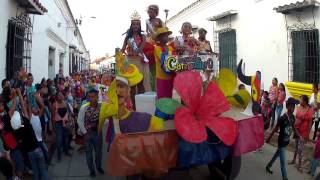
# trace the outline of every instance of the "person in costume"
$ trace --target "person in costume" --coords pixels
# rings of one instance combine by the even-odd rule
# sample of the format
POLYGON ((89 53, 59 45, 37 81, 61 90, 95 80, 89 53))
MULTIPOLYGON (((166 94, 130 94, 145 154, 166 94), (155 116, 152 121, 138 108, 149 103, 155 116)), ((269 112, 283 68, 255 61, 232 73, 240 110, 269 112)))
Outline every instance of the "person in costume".
POLYGON ((121 133, 133 133, 138 132, 155 131, 163 129, 163 120, 147 113, 137 112, 133 112, 128 110, 126 104, 127 99, 130 97, 130 84, 128 80, 127 79, 117 75, 116 80, 116 91, 118 98, 118 108, 119 125, 121 133))
POLYGON ((144 78, 137 86, 132 87, 131 91, 132 99, 134 106, 135 106, 134 96, 137 94, 140 94, 151 90, 150 78, 149 73, 150 75, 149 65, 147 64, 149 61, 146 57, 143 52, 143 50, 146 40, 146 36, 142 33, 141 26, 140 15, 135 11, 133 15, 131 17, 131 24, 129 30, 127 31, 125 39, 123 44, 122 51, 124 53, 126 53, 126 57, 130 63, 135 65, 139 70, 143 74, 144 78))
POLYGON ((126 70, 122 72, 118 70, 115 80, 112 82, 108 92, 109 99, 109 103, 102 105, 102 112, 99 124, 99 129, 102 129, 104 122, 107 118, 114 118, 118 120, 114 126, 115 128, 119 127, 121 133, 130 133, 150 131, 154 131, 163 129, 163 120, 149 114, 140 112, 135 112, 128 109, 127 101, 130 99, 130 91, 131 87, 141 82, 143 78, 143 76, 133 64, 129 64, 126 70))
POLYGON ((148 11, 149 19, 146 20, 146 30, 147 38, 144 49, 143 50, 146 56, 149 60, 149 66, 151 74, 151 85, 153 90, 155 89, 156 69, 154 53, 154 51, 156 43, 153 38, 158 28, 162 28, 163 27, 163 23, 161 19, 157 17, 159 13, 159 7, 156 5, 152 5, 148 6, 148 11))
POLYGON ((98 97, 99 91, 95 89, 90 89, 87 94, 89 102, 85 104, 81 107, 79 112, 77 121, 80 131, 84 136, 86 147, 86 158, 88 167, 90 171, 90 176, 95 178, 96 174, 95 168, 99 173, 104 174, 104 171, 101 166, 102 166, 101 160, 102 158, 102 136, 101 132, 98 132, 99 123, 101 108, 102 103, 98 103, 98 97), (95 152, 95 163, 94 165, 93 158, 93 149, 95 152))
POLYGON ((192 32, 192 26, 190 22, 184 22, 181 28, 181 30, 182 36, 179 36, 175 38, 175 44, 174 42, 175 49, 179 55, 192 55, 196 53, 198 48, 199 43, 195 38, 191 36, 192 32))
POLYGON ((245 85, 251 86, 251 92, 252 100, 253 104, 252 109, 253 114, 256 114, 260 112, 261 107, 260 107, 261 89, 261 73, 260 71, 256 71, 256 74, 252 76, 247 76, 243 74, 242 70, 242 66, 243 60, 241 60, 238 65, 237 70, 238 77, 242 83, 247 84, 245 85))
POLYGON ((173 82, 174 76, 172 72, 168 72, 166 71, 165 62, 167 57, 173 55, 173 49, 172 47, 167 45, 169 39, 169 35, 173 33, 167 29, 169 28, 159 28, 155 34, 154 36, 155 40, 159 42, 159 43, 155 48, 154 54, 156 61, 156 87, 157 99, 164 98, 172 98, 173 82))
POLYGON ((200 28, 198 31, 199 35, 198 40, 199 44, 198 48, 199 54, 204 54, 204 55, 213 53, 210 43, 207 39, 206 41, 206 36, 207 32, 204 28, 200 28))

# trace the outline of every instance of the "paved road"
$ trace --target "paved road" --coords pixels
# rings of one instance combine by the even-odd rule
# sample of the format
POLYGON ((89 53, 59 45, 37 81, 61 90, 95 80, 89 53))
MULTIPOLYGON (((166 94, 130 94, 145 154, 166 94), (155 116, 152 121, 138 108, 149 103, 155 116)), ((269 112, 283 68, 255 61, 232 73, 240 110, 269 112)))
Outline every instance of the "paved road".
MULTIPOLYGON (((266 173, 264 168, 267 162, 272 156, 275 150, 274 146, 264 145, 262 153, 251 153, 244 155, 242 161, 242 165, 240 173, 236 180, 257 180, 255 179, 264 180, 271 180, 269 179, 277 180, 281 179, 280 165, 279 160, 275 163, 273 169, 275 174, 271 175, 266 173)), ((87 180, 91 179, 86 165, 85 158, 85 154, 74 151, 72 157, 64 157, 61 163, 57 163, 56 160, 53 160, 54 165, 50 167, 50 175, 51 179, 58 180, 87 180)), ((188 179, 202 180, 209 179, 208 177, 209 173, 206 167, 198 167, 200 168, 192 169, 188 179)), ((304 180, 311 179, 309 175, 305 173, 303 174, 299 173, 293 166, 287 166, 288 175, 290 180, 304 180)), ((106 175, 99 175, 94 179, 101 180, 122 180, 126 179, 122 177, 110 177, 106 175)), ((176 177, 180 176, 185 178, 188 176, 183 173, 173 175, 176 177)), ((287 158, 292 157, 292 153, 287 152, 287 158)))

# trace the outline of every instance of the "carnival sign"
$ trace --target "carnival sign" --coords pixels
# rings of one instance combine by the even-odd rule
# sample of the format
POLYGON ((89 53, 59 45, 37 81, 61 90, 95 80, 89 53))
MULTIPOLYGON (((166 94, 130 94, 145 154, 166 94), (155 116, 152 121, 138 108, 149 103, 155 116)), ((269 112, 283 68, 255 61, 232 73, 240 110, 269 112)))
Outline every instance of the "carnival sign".
POLYGON ((216 56, 212 55, 195 55, 189 56, 183 55, 185 56, 168 56, 165 61, 165 67, 167 72, 177 72, 181 71, 200 70, 214 70, 216 63, 217 59, 216 56))

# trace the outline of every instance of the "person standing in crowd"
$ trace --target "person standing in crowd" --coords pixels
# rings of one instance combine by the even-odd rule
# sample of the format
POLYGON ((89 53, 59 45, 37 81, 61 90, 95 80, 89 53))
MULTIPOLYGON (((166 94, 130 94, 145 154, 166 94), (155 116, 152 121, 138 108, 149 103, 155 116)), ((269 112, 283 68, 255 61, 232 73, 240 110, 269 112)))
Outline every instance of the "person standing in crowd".
POLYGON ((1 87, 2 85, 2 90, 6 87, 11 87, 10 82, 8 79, 3 79, 2 82, 1 87))
POLYGON ((314 128, 313 141, 316 139, 316 136, 319 125, 319 109, 320 103, 318 97, 318 85, 319 84, 315 83, 313 85, 313 93, 311 95, 310 100, 310 104, 313 109, 314 113, 313 116, 314 128))
POLYGON ((4 94, 11 93, 8 95, 12 98, 13 103, 10 109, 7 105, 8 100, 5 100, 5 99, 2 94, 0 97, 0 122, 1 126, 3 126, 0 131, 0 135, 3 142, 4 148, 8 151, 13 164, 14 171, 17 177, 22 178, 25 166, 23 159, 23 156, 20 147, 18 146, 18 142, 14 135, 14 131, 11 126, 11 117, 16 109, 15 110, 16 104, 17 102, 15 97, 16 95, 16 91, 11 89, 9 88, 11 87, 5 87, 4 90, 4 94))
POLYGON ((277 102, 276 109, 277 119, 279 119, 282 113, 283 108, 283 104, 286 98, 286 92, 285 87, 283 83, 280 83, 279 86, 278 91, 277 102))
POLYGON ((304 95, 303 94, 300 98, 300 104, 297 109, 296 112, 296 121, 294 126, 296 130, 295 133, 295 139, 296 145, 293 160, 289 163, 291 164, 295 164, 297 156, 298 156, 298 164, 297 169, 301 172, 302 172, 301 165, 302 165, 303 153, 305 145, 309 139, 309 135, 311 127, 313 114, 313 111, 309 104, 309 100, 308 96, 304 95))
MULTIPOLYGON (((9 153, 5 150, 2 139, 0 137, 0 169, 1 173, 5 176, 7 180, 13 180, 14 176, 13 169, 13 167, 10 161, 10 157, 9 153)), ((4 130, 3 129, 3 124, 4 123, 0 122, 0 131, 4 130)))
POLYGON ((200 28, 198 31, 199 35, 198 40, 199 44, 198 49, 200 55, 202 54, 206 55, 207 54, 211 54, 213 53, 210 43, 210 41, 206 40, 206 36, 207 32, 204 28, 200 28))
MULTIPOLYGON (((30 161, 32 167, 33 177, 34 180, 47 180, 49 179, 48 175, 48 171, 45 162, 45 160, 43 152, 39 146, 39 144, 33 128, 30 122, 30 116, 28 116, 27 108, 22 98, 20 102, 21 106, 22 112, 21 114, 13 115, 11 121, 12 127, 14 130, 15 137, 16 137, 20 147, 22 151, 28 154, 28 158, 30 161)), ((20 92, 18 91, 19 96, 22 97, 20 92)), ((36 116, 33 113, 32 116, 36 116)))
POLYGON ((62 153, 64 151, 65 155, 70 156, 69 151, 68 153, 67 138, 67 131, 65 126, 68 120, 68 107, 65 101, 65 97, 64 92, 58 91, 57 95, 56 96, 56 100, 53 105, 51 110, 52 120, 55 122, 54 127, 55 125, 56 134, 57 152, 58 158, 58 162, 60 162, 62 153))
POLYGON ((269 95, 268 91, 264 91, 263 94, 262 98, 261 99, 261 113, 264 120, 264 129, 267 130, 269 128, 271 112, 272 111, 271 106, 270 99, 269 101, 268 95, 269 95))
POLYGON ((278 138, 278 148, 274 155, 267 165, 266 167, 266 171, 271 174, 273 174, 273 172, 271 168, 273 164, 278 157, 280 157, 281 171, 283 180, 288 180, 288 175, 287 177, 285 154, 286 156, 286 146, 289 144, 291 135, 294 130, 294 126, 295 118, 293 114, 295 108, 295 104, 297 104, 296 100, 292 98, 289 98, 286 102, 286 106, 287 112, 279 118, 279 119, 276 126, 268 137, 266 142, 269 143, 274 133, 278 131, 280 128, 280 132, 278 138))
POLYGON ((182 36, 179 36, 175 38, 175 41, 174 46, 176 51, 178 55, 194 55, 197 51, 199 44, 199 43, 195 38, 191 36, 192 32, 192 26, 190 22, 184 22, 181 28, 181 30, 182 36))
POLYGON ((320 129, 316 129, 318 130, 315 130, 317 136, 317 140, 315 144, 314 152, 312 162, 311 160, 311 164, 310 171, 308 172, 313 178, 315 175, 316 169, 320 160, 320 129))
POLYGON ((102 133, 98 133, 99 117, 100 113, 101 105, 98 101, 98 95, 99 91, 95 89, 92 89, 88 91, 88 103, 85 104, 81 107, 79 112, 77 121, 81 134, 83 134, 86 147, 86 158, 88 167, 90 171, 90 176, 95 178, 96 174, 95 168, 99 173, 104 174, 104 170, 102 168, 102 162, 101 164, 102 156, 102 133), (95 152, 95 164, 94 166, 93 153, 93 149, 95 152))
POLYGON ((271 123, 270 128, 272 129, 274 127, 275 121, 275 113, 277 104, 278 88, 278 79, 274 77, 272 81, 272 84, 269 91, 269 98, 272 106, 271 123))

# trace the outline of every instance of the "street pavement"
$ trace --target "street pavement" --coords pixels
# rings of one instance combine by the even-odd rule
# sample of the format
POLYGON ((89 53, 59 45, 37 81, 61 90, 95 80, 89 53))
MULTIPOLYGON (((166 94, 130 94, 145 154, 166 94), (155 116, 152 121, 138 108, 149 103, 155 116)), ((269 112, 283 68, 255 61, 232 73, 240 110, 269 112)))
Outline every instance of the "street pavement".
MULTIPOLYGON (((266 144, 263 148, 263 152, 250 153, 242 156, 242 163, 240 173, 236 180, 271 180, 269 179, 278 180, 282 180, 279 159, 275 162, 272 168, 274 172, 272 175, 265 172, 265 167, 266 163, 271 159, 274 152, 275 152, 276 148, 270 145, 266 144)), ((53 164, 49 170, 49 174, 52 180, 90 180, 94 178, 89 177, 89 171, 88 171, 85 159, 85 152, 79 153, 78 151, 74 151, 72 157, 64 157, 60 163, 57 163, 56 159, 53 160, 53 164)), ((173 179, 184 179, 205 180, 210 179, 208 170, 204 165, 203 167, 193 168, 189 174, 190 175, 182 174, 175 174, 173 179), (185 178, 179 178, 180 176, 185 178)), ((308 174, 304 173, 299 173, 294 166, 288 164, 287 168, 288 176, 289 180, 305 180, 312 179, 308 174)), ((112 177, 105 175, 101 175, 97 174, 96 180, 124 180, 127 178, 121 177, 112 177)), ((287 152, 287 161, 291 160, 292 156, 292 152, 287 152)), ((106 158, 106 154, 104 154, 103 161, 105 162, 106 158)))

